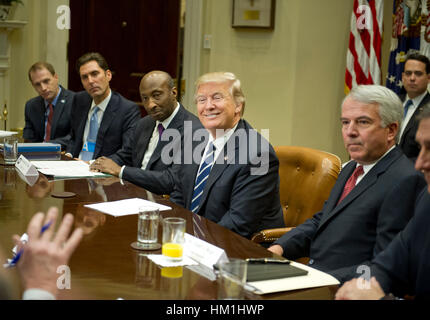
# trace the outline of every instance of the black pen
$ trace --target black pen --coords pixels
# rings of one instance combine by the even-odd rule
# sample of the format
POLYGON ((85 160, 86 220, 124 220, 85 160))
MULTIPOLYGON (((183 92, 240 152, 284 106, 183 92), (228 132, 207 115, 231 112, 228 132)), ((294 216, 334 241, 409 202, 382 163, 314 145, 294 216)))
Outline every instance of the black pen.
POLYGON ((283 260, 272 258, 249 258, 245 260, 249 263, 264 264, 290 264, 290 261, 285 259, 283 260))

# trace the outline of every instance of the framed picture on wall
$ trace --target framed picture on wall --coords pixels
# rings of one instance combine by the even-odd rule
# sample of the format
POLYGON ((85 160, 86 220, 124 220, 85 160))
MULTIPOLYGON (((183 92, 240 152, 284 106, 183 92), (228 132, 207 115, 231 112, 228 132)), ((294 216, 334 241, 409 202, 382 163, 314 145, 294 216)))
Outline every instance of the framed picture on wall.
POLYGON ((274 24, 275 10, 276 0, 233 0, 232 21, 232 28, 259 28, 274 29, 274 24))

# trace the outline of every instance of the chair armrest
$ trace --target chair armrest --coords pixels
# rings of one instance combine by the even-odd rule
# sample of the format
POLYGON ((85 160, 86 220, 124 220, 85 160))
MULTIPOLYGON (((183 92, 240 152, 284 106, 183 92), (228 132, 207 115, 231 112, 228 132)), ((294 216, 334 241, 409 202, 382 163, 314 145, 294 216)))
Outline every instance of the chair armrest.
POLYGON ((266 229, 256 233, 252 236, 251 241, 255 242, 256 243, 271 243, 275 241, 281 237, 284 234, 289 231, 293 229, 295 227, 286 227, 282 228, 266 229))

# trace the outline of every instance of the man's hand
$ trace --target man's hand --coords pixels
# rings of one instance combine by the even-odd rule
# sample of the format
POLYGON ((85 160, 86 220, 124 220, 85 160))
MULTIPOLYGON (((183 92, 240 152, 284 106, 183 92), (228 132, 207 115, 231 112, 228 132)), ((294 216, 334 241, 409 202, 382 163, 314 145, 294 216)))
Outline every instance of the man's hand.
POLYGON ((106 157, 100 157, 91 164, 90 169, 91 171, 102 172, 116 176, 119 176, 120 170, 121 172, 121 167, 117 165, 114 161, 106 157))
POLYGON ((57 272, 57 268, 62 265, 67 265, 72 254, 80 242, 83 236, 83 231, 79 228, 75 229, 69 238, 69 234, 73 225, 74 216, 70 214, 65 215, 60 225, 56 234, 54 234, 54 230, 58 214, 58 208, 50 208, 47 214, 41 213, 35 214, 28 225, 27 232, 29 239, 27 243, 23 245, 18 235, 14 235, 13 239, 19 250, 23 249, 22 255, 17 265, 24 288, 27 289, 36 288, 45 290, 57 296, 57 280, 59 276, 57 272), (49 228, 41 234, 42 226, 50 222, 49 228))
POLYGON ((272 252, 281 256, 283 255, 283 248, 279 245, 273 245, 269 247, 268 250, 272 252))
POLYGON ((337 300, 378 300, 385 296, 385 294, 375 277, 370 278, 370 282, 363 279, 354 279, 347 282, 337 291, 335 298, 337 300))

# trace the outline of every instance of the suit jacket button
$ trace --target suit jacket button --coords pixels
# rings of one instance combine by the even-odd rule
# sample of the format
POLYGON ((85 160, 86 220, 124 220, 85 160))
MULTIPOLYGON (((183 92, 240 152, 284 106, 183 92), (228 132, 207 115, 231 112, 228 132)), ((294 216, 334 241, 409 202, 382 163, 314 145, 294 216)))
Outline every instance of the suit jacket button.
POLYGON ((310 259, 308 264, 310 265, 314 264, 314 260, 312 259, 310 259))

